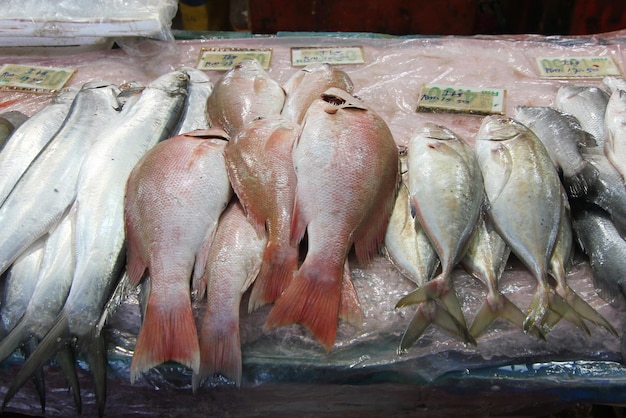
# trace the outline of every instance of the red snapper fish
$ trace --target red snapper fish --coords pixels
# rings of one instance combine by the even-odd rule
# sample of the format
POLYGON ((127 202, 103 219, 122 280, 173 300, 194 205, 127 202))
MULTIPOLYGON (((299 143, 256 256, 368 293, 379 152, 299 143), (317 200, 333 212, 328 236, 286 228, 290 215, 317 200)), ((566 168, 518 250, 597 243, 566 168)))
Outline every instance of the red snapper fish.
POLYGON ((199 369, 200 355, 197 332, 192 311, 190 285, 192 274, 195 278, 203 276, 207 250, 219 218, 232 196, 223 155, 225 133, 219 129, 200 130, 168 139, 153 147, 139 162, 129 177, 125 201, 125 224, 127 240, 127 271, 132 284, 139 284, 147 269, 150 279, 150 289, 144 317, 132 359, 130 377, 132 382, 142 373, 159 364, 172 360, 187 366, 197 373, 199 369))
POLYGON ((219 79, 215 84, 212 92, 207 99, 207 110, 211 126, 223 129, 232 137, 248 123, 260 117, 280 114, 285 100, 285 92, 278 82, 272 79, 255 58, 241 61, 219 79))
POLYGON ((329 351, 334 343, 340 307, 344 309, 347 297, 342 292, 356 296, 349 280, 343 284, 348 253, 354 244, 358 261, 366 264, 381 246, 392 209, 399 180, 398 150, 388 126, 381 118, 357 99, 341 89, 331 88, 309 107, 302 124, 302 130, 292 154, 297 177, 297 186, 291 234, 291 240, 296 243, 301 241, 306 230, 308 238, 308 249, 305 259, 289 285, 271 310, 266 321, 266 327, 270 328, 295 323, 303 324, 329 351))
POLYGON ((232 185, 249 218, 253 221, 259 233, 265 235, 267 230, 268 241, 263 257, 263 264, 253 287, 248 307, 253 310, 266 303, 273 303, 286 288, 298 266, 298 247, 290 242, 291 225, 296 185, 296 176, 293 165, 292 151, 299 129, 297 125, 280 116, 274 116, 252 122, 228 143, 225 149, 225 154, 232 185))

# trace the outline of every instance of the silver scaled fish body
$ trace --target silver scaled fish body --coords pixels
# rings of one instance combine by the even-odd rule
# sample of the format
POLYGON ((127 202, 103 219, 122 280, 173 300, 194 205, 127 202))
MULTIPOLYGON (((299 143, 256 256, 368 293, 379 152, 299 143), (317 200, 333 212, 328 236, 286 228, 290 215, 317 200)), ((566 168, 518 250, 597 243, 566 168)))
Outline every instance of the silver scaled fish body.
POLYGON ((618 89, 612 93, 608 102, 606 110, 605 124, 607 134, 607 138, 604 147, 604 152, 609 160, 621 175, 623 179, 626 179, 626 90, 622 90, 618 89))
MULTIPOLYGON (((409 190, 411 206, 420 224, 426 232, 441 262, 442 271, 438 276, 401 299, 395 307, 401 307, 423 302, 424 318, 430 322, 439 322, 438 315, 450 316, 449 320, 454 324, 455 333, 468 342, 475 343, 474 338, 469 334, 458 298, 452 286, 451 272, 464 256, 472 232, 479 216, 484 194, 481 173, 474 153, 467 143, 450 130, 442 126, 429 123, 416 131, 409 142, 408 157, 409 190), (439 300, 445 309, 433 302, 439 300)), ((412 328, 425 328, 423 323, 419 324, 411 323, 401 343, 400 351, 408 347, 420 336, 412 328)))
POLYGON ((604 90, 597 87, 585 86, 575 86, 567 85, 559 88, 555 99, 556 107, 566 113, 573 115, 580 123, 584 131, 590 133, 595 139, 599 146, 603 146, 606 140, 605 117, 609 96, 604 90))
POLYGON ((499 116, 489 116, 484 119, 478 133, 475 148, 484 180, 486 194, 488 201, 488 214, 496 229, 516 256, 522 261, 536 279, 538 283, 530 309, 524 322, 524 330, 529 331, 535 326, 541 325, 549 309, 554 310, 563 317, 569 309, 568 305, 550 286, 547 279, 549 260, 556 241, 560 223, 561 209, 561 184, 555 167, 545 147, 532 131, 513 119, 499 116))

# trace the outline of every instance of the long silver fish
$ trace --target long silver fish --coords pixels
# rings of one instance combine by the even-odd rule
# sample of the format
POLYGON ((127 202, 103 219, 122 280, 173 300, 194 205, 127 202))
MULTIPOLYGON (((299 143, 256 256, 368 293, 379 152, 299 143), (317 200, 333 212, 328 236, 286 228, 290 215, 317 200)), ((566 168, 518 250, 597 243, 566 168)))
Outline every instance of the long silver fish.
POLYGON ((15 187, 10 196, 0 208, 0 228, 3 232, 0 242, 0 272, 4 272, 8 267, 25 248, 47 232, 56 224, 75 199, 79 172, 83 159, 105 126, 112 123, 118 112, 117 88, 107 83, 91 82, 85 84, 76 96, 64 124, 55 135, 55 139, 36 160, 15 187))
POLYGON ((576 207, 572 209, 572 224, 579 244, 588 257, 593 274, 593 282, 597 292, 606 302, 619 307, 625 306, 626 300, 626 243, 614 226, 608 214, 600 208, 589 205, 590 206, 576 207))
POLYGON ((626 90, 617 90, 611 94, 606 108, 605 125, 607 133, 607 137, 604 148, 604 152, 609 160, 621 175, 623 179, 626 179, 626 90))
POLYGON ((50 141, 62 125, 78 92, 76 88, 68 88, 62 90, 53 98, 51 102, 13 132, 10 138, 0 153, 0 205, 4 202, 19 180, 42 150, 50 141))
POLYGON ((211 126, 207 111, 207 100, 213 90, 213 84, 207 74, 203 71, 198 69, 185 67, 181 70, 189 75, 188 95, 178 124, 171 136, 187 133, 197 129, 209 129, 211 126))
POLYGON ((3 334, 10 332, 24 313, 36 287, 47 236, 44 236, 37 240, 24 251, 16 260, 8 271, 5 279, 2 305, 0 309, 0 315, 3 334))
MULTIPOLYGON (((469 335, 459 301, 451 281, 451 272, 465 254, 470 237, 479 216, 484 194, 482 176, 474 153, 467 143, 450 130, 442 126, 428 123, 415 132, 409 143, 408 156, 409 190, 411 205, 417 219, 426 232, 440 259, 442 270, 439 276, 404 297, 395 306, 400 307, 439 299, 458 324, 457 328, 468 342, 475 343, 474 339, 469 335)), ((417 336, 407 330, 400 346, 406 346, 413 342, 417 336), (411 336, 412 341, 405 341, 407 334, 411 336)))
POLYGON ((525 125, 542 141, 554 163, 563 175, 563 183, 568 189, 569 194, 575 196, 583 195, 588 190, 587 179, 591 179, 596 175, 593 169, 582 156, 580 148, 587 140, 587 135, 576 118, 553 107, 517 106, 515 113, 515 119, 525 125))
POLYGON ((576 117, 584 130, 592 135, 600 146, 604 146, 606 139, 606 132, 604 119, 609 96, 605 91, 597 87, 585 86, 575 86, 567 85, 559 88, 555 100, 557 108, 576 117))
POLYGON ((147 85, 131 108, 120 117, 112 128, 104 131, 99 141, 94 144, 85 158, 79 177, 76 199, 76 223, 74 240, 76 261, 75 271, 70 292, 54 326, 42 341, 25 366, 25 370, 31 362, 43 363, 56 353, 50 346, 58 346, 59 342, 68 335, 77 342, 79 349, 86 352, 94 380, 99 411, 103 411, 106 397, 106 353, 102 351, 103 339, 97 326, 104 306, 122 272, 125 258, 124 201, 127 181, 131 172, 141 157, 161 140, 169 137, 181 114, 187 90, 188 76, 179 70, 160 77, 147 85))
POLYGON ((524 322, 524 330, 529 331, 534 326, 542 323, 549 308, 563 316, 569 308, 566 302, 551 289, 547 279, 549 259, 555 243, 559 228, 561 212, 561 184, 555 167, 545 147, 532 131, 517 121, 509 118, 498 116, 488 116, 483 121, 477 135, 475 149, 483 176, 488 203, 488 214, 498 232, 509 246, 514 254, 522 261, 537 280, 538 284, 530 309, 524 322))
POLYGON ((259 235, 248 219, 242 207, 237 200, 233 199, 220 218, 208 255, 204 276, 207 284, 206 293, 206 310, 199 326, 200 366, 198 373, 194 374, 192 381, 195 390, 203 379, 218 373, 233 381, 239 387, 241 383, 242 363, 239 327, 239 317, 241 297, 254 280, 259 271, 267 240, 264 234, 259 235))

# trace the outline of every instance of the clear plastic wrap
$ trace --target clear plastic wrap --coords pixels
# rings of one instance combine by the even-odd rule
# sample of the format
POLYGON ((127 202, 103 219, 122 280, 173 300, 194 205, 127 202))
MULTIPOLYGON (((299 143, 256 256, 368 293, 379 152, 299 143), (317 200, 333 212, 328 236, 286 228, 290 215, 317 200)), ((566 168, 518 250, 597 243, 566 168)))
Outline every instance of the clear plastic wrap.
MULTIPOLYGON (((376 411, 371 394, 387 392, 395 404, 382 403, 382 411, 419 411, 421 407, 454 413, 453 400, 459 401, 457 412, 471 406, 506 415, 543 403, 542 415, 573 402, 625 404, 626 369, 620 365, 620 340, 603 329, 591 326, 591 336, 566 321, 560 321, 544 342, 503 321, 496 321, 478 341, 478 347, 468 346, 437 328, 431 326, 406 354, 397 354, 399 340, 414 312, 414 308, 394 309, 397 301, 415 287, 381 256, 365 267, 351 259, 352 276, 364 313, 364 323, 359 329, 340 321, 335 345, 327 353, 307 331, 296 325, 268 331, 262 327, 270 306, 248 314, 246 295, 241 305, 241 334, 243 354, 243 382, 240 391, 219 377, 205 383, 194 396, 191 392, 191 372, 175 364, 165 364, 152 370, 132 386, 128 383, 130 361, 141 319, 136 294, 129 296, 111 318, 106 329, 109 345, 109 392, 105 414, 116 415, 139 413, 158 416, 167 408, 172 414, 192 416, 231 413, 286 414, 376 411), (459 391, 482 394, 483 398, 461 399, 450 394, 459 391), (526 391, 513 402, 509 396, 518 385, 526 391), (328 399, 331 390, 337 397, 328 399)), ((0 56, 0 64, 12 62, 77 68, 70 86, 102 78, 120 84, 133 82, 146 83, 173 67, 195 66, 203 47, 272 48, 270 75, 282 84, 298 69, 290 64, 290 48, 301 46, 363 46, 366 64, 341 66, 354 81, 355 93, 387 122, 398 145, 407 145, 412 132, 426 120, 445 125, 472 144, 483 117, 465 114, 416 112, 420 90, 424 83, 506 89, 504 113, 513 117, 516 105, 552 106, 558 87, 566 84, 601 85, 601 78, 557 79, 539 77, 535 57, 610 56, 622 70, 626 67, 626 31, 586 37, 545 37, 541 36, 489 37, 393 38, 340 35, 225 38, 178 41, 172 59, 140 58, 123 50, 97 51, 74 55, 0 56)), ((570 286, 604 316, 622 334, 626 322, 623 310, 610 306, 595 294, 588 262, 579 253, 568 277, 570 286)), ((514 258, 504 272, 500 290, 523 310, 528 309, 536 281, 514 258)), ((486 296, 486 286, 457 268, 452 279, 469 322, 486 296)), ((46 369, 50 376, 47 415, 75 414, 73 402, 55 365, 46 369)), ((0 92, 0 109, 34 114, 51 96, 17 92, 0 92)), ((32 414, 40 413, 34 389, 27 385, 11 402, 6 410, 32 414)), ((22 359, 17 355, 0 370, 0 393, 4 393, 22 359)), ((81 370, 85 415, 96 413, 87 371, 81 370)), ((214 70, 206 72, 214 82, 223 74, 214 70)), ((198 318, 202 316, 203 304, 194 306, 198 318)))

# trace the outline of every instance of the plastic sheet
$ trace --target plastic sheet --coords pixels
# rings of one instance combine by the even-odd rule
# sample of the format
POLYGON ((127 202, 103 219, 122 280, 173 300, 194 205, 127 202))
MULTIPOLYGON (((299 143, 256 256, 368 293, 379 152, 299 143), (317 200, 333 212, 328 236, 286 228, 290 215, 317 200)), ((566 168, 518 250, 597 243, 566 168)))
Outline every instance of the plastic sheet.
MULTIPOLYGON (((394 403, 381 403, 382 412, 403 411, 457 412, 472 407, 502 415, 518 413, 542 403, 541 415, 573 402, 625 404, 626 369, 620 365, 620 340, 594 326, 590 335, 562 320, 543 342, 500 320, 478 339, 478 347, 467 346, 437 328, 431 327, 405 355, 396 353, 400 338, 413 314, 413 308, 394 309, 395 302, 415 286, 400 275, 386 259, 377 256, 368 267, 352 263, 353 278, 366 318, 360 329, 340 322, 335 346, 327 353, 305 330, 296 325, 269 331, 262 329, 269 306, 248 315, 245 297, 241 306, 241 333, 243 353, 243 382, 240 391, 219 377, 205 383, 194 397, 191 393, 191 372, 175 364, 165 364, 150 371, 131 387, 129 383, 129 367, 140 319, 136 294, 126 300, 109 321, 107 332, 109 344, 109 392, 106 413, 114 416, 135 413, 159 415, 167 408, 181 415, 195 416, 210 413, 286 414, 379 411, 369 398, 375 393, 388 393, 394 403), (480 394, 482 398, 459 396, 460 391, 480 394), (510 395, 520 385, 524 389, 512 402, 510 395)), ((425 120, 446 125, 472 144, 482 118, 476 115, 416 112, 420 89, 424 83, 506 89, 505 114, 512 116, 516 105, 552 105, 559 86, 567 84, 601 85, 601 79, 548 79, 538 76, 535 57, 610 56, 621 69, 626 68, 626 31, 587 37, 558 37, 524 36, 514 37, 370 38, 345 35, 222 38, 176 41, 176 53, 166 60, 148 56, 140 59, 122 50, 96 51, 73 55, 1 56, 0 63, 23 63, 77 68, 70 85, 79 85, 92 79, 105 79, 120 84, 134 82, 146 83, 167 70, 181 66, 194 66, 203 47, 271 48, 273 52, 269 75, 282 84, 298 69, 290 64, 290 48, 301 46, 363 46, 366 64, 341 66, 354 81, 355 93, 386 120, 398 145, 406 145, 413 131, 425 120)), ((623 311, 609 306, 594 293, 589 264, 579 256, 569 275, 570 286, 603 315, 622 333, 626 322, 623 311)), ((501 290, 523 310, 527 309, 536 283, 518 261, 511 260, 501 282, 501 290)), ((469 322, 487 294, 485 286, 458 269, 452 278, 469 322)), ((64 415, 76 413, 57 367, 50 367, 48 415, 64 415)), ((0 92, 0 109, 34 114, 51 96, 14 92, 0 92)), ((24 387, 6 410, 34 414, 41 412, 32 387, 24 387)), ((4 393, 22 359, 16 355, 0 371, 0 393, 4 393)), ((95 414, 89 378, 84 370, 81 374, 85 414, 95 414)), ((223 73, 209 70, 208 74, 215 82, 223 73)), ((201 318, 203 305, 197 304, 194 311, 201 318)))

